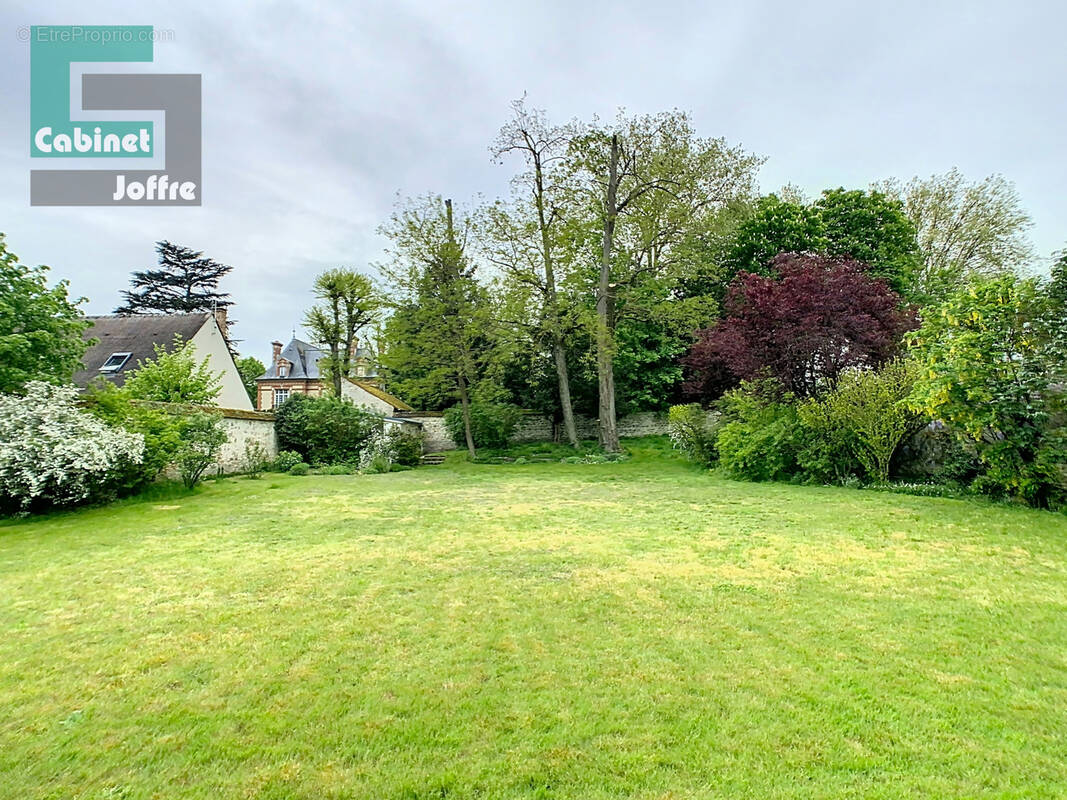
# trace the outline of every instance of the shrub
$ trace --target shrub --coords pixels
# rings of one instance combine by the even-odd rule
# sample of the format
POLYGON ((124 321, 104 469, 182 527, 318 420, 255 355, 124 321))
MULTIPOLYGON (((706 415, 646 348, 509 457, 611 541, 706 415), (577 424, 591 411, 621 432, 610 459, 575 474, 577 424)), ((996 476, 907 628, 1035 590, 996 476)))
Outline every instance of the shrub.
POLYGON ((673 405, 668 412, 668 432, 673 446, 682 451, 693 461, 706 466, 716 459, 714 426, 708 423, 708 413, 698 404, 673 405))
MULTIPOLYGON (((471 430, 475 446, 479 448, 505 448, 514 433, 521 415, 521 410, 512 404, 474 401, 470 404, 471 430)), ((446 411, 444 416, 445 426, 452 440, 460 447, 466 447, 462 410, 461 406, 457 404, 446 411)))
POLYGON ((246 443, 244 455, 244 471, 247 476, 251 478, 258 478, 266 468, 269 462, 267 451, 263 444, 257 441, 251 440, 246 443))
POLYGON ((407 432, 397 427, 391 427, 388 433, 389 446, 393 462, 400 465, 414 467, 420 464, 423 451, 423 435, 419 432, 407 432))
POLYGON ((1067 503, 1067 432, 1063 420, 1063 387, 1059 376, 1067 359, 1067 343, 1063 340, 1064 321, 1050 290, 1035 280, 1006 275, 993 278, 975 277, 942 305, 926 314, 921 329, 911 337, 911 344, 921 367, 911 400, 928 416, 945 422, 955 432, 970 439, 985 470, 975 482, 975 487, 990 494, 1016 498, 1035 506, 1054 507, 1067 503))
POLYGON ((102 420, 78 408, 78 390, 72 386, 60 387, 37 381, 27 383, 24 395, 0 395, 0 511, 6 513, 23 512, 109 499, 115 496, 128 465, 139 463, 144 455, 144 436, 106 425, 102 420))
POLYGON ((155 358, 138 363, 137 367, 126 380, 125 388, 133 398, 158 402, 192 404, 207 404, 214 401, 221 390, 221 373, 214 373, 208 368, 206 360, 197 361, 194 347, 184 344, 180 335, 176 335, 169 351, 161 344, 154 344, 155 358))
POLYGON ((355 471, 351 465, 343 464, 335 464, 324 467, 321 471, 323 475, 346 475, 353 474, 355 471))
POLYGON ((797 410, 800 427, 799 435, 800 445, 797 454, 797 463, 800 475, 807 482, 846 484, 851 481, 857 481, 864 468, 855 455, 856 450, 854 433, 847 420, 841 417, 841 408, 833 403, 816 400, 808 400, 799 404, 797 410))
POLYGON ((757 481, 786 479, 795 471, 800 440, 799 423, 796 409, 792 403, 792 395, 782 391, 779 384, 771 379, 755 382, 745 382, 739 388, 726 393, 719 403, 723 418, 717 432, 716 443, 720 464, 731 477, 757 481))
POLYGON ((374 432, 381 428, 381 416, 354 405, 351 401, 330 396, 312 397, 298 394, 290 396, 276 411, 276 429, 280 448, 295 451, 312 464, 357 463, 365 445, 374 432))
POLYGON ((305 476, 309 474, 310 468, 308 464, 304 462, 299 462, 292 465, 288 471, 290 475, 299 476, 305 476))
POLYGON ((182 417, 170 410, 148 403, 133 400, 128 391, 118 388, 106 381, 102 381, 90 388, 85 398, 87 411, 112 426, 121 428, 144 437, 144 455, 140 463, 127 462, 116 472, 116 490, 120 497, 140 492, 157 479, 175 460, 181 445, 182 417))
POLYGON ((919 418, 907 401, 913 387, 915 368, 913 363, 899 359, 889 362, 877 371, 853 369, 842 373, 834 389, 820 399, 806 402, 797 410, 805 433, 805 443, 798 454, 798 463, 802 471, 814 478, 824 480, 831 476, 838 481, 858 471, 857 466, 874 482, 888 481, 891 458, 901 442, 917 428, 919 418))
POLYGON ((221 425, 222 415, 199 411, 190 414, 184 418, 182 426, 182 443, 177 454, 176 461, 179 473, 184 484, 189 490, 198 484, 207 468, 214 462, 221 447, 227 440, 227 436, 221 425))
POLYGON ((303 460, 299 453, 289 450, 283 450, 279 452, 274 464, 274 469, 279 472, 288 472, 295 465, 302 462, 303 460))

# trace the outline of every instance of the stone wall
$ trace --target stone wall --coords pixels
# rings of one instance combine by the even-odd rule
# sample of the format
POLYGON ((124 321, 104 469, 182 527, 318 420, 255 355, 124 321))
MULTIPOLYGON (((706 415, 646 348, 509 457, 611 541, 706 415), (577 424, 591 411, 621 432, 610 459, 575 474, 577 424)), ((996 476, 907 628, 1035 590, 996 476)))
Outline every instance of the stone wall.
MULTIPOLYGON (((245 467, 245 448, 249 442, 260 442, 267 454, 268 459, 272 460, 277 457, 278 449, 274 425, 275 418, 273 414, 262 412, 252 412, 228 409, 221 409, 223 417, 222 425, 229 439, 221 448, 218 463, 224 473, 242 472, 245 467)), ((216 467, 208 469, 208 475, 216 473, 216 467)))
MULTIPOLYGON (((443 414, 436 412, 410 412, 396 415, 421 424, 424 436, 424 449, 428 453, 457 449, 444 426, 443 414)), ((667 433, 667 413, 649 412, 640 412, 619 418, 617 423, 620 437, 636 437, 650 435, 662 435, 667 433)), ((552 420, 538 413, 525 413, 520 420, 514 438, 515 442, 553 441, 563 437, 562 425, 553 426, 552 420)), ((589 439, 596 438, 598 434, 597 419, 578 416, 576 422, 580 438, 589 439)))

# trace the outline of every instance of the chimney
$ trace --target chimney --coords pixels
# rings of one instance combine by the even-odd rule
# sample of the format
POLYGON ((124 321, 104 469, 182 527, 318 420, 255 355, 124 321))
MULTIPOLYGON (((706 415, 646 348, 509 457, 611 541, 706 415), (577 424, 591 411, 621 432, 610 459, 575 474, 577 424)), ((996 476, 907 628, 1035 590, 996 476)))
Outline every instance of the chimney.
POLYGON ((276 367, 280 358, 281 352, 283 346, 281 342, 277 341, 272 341, 272 365, 276 367))
POLYGON ((213 313, 218 326, 225 339, 229 339, 227 306, 216 306, 213 313))

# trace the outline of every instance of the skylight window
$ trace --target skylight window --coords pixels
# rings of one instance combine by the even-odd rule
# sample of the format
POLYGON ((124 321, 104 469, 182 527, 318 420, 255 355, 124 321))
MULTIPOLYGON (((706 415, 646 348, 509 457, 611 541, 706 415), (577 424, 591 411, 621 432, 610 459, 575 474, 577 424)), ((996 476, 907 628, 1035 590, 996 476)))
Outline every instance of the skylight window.
POLYGON ((118 353, 113 353, 104 363, 99 369, 100 372, 110 373, 115 372, 122 368, 127 361, 131 357, 131 352, 120 352, 118 353))

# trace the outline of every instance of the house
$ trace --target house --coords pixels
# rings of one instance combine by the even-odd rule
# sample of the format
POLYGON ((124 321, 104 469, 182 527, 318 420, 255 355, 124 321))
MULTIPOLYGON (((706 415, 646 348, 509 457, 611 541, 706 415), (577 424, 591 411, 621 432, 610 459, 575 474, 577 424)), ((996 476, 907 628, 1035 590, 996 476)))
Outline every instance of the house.
POLYGON ((154 358, 156 345, 162 345, 168 352, 172 351, 177 334, 186 347, 192 347, 200 360, 206 360, 208 369, 220 376, 221 390, 215 404, 221 407, 249 411, 254 410, 229 348, 225 308, 213 313, 196 313, 95 316, 86 318, 92 323, 83 335, 88 340, 96 340, 82 358, 83 369, 75 373, 73 380, 77 386, 84 388, 94 379, 103 378, 118 386, 123 386, 127 377, 142 362, 154 358))
MULTIPOLYGON (((261 410, 271 410, 296 393, 318 396, 330 390, 319 369, 319 361, 327 356, 327 351, 294 337, 284 348, 280 341, 272 342, 272 361, 266 372, 257 379, 257 407, 261 410)), ((413 409, 401 400, 379 388, 374 379, 377 374, 368 349, 358 347, 358 343, 353 346, 353 376, 342 380, 342 397, 387 417, 413 409)))

